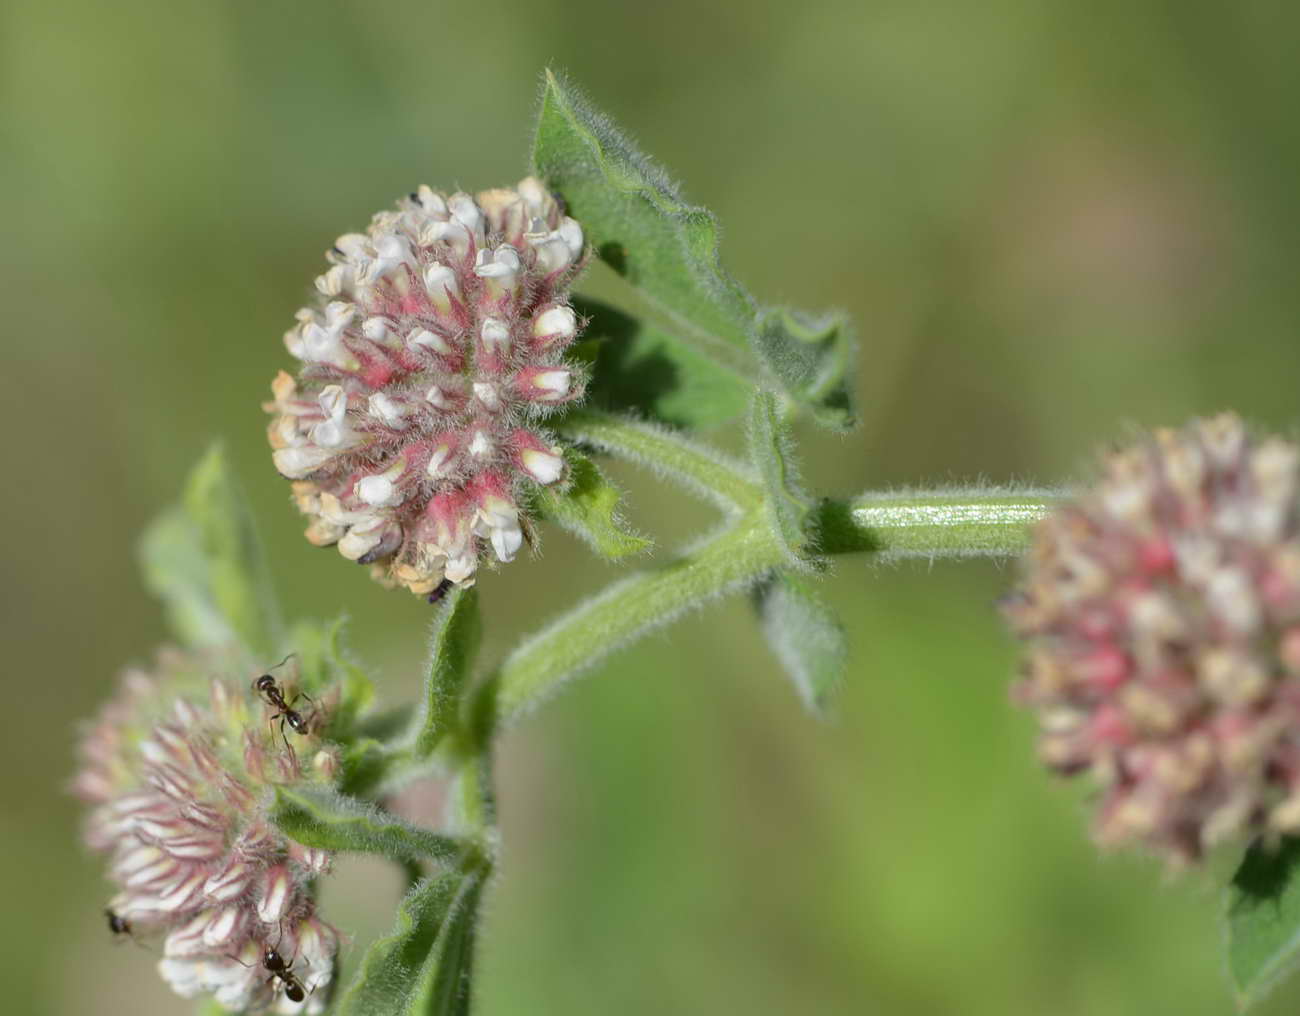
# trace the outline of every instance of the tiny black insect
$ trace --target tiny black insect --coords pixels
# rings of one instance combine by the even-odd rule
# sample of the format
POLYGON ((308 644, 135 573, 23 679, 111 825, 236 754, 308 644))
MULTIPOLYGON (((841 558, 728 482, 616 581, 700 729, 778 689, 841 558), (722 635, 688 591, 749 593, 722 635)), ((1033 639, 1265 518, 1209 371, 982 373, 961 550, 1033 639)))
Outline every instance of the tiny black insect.
POLYGON ((440 582, 428 595, 428 603, 435 604, 441 601, 447 594, 453 586, 451 580, 444 578, 440 582))
MULTIPOLYGON (((286 701, 274 677, 269 673, 265 673, 252 682, 252 686, 267 704, 279 711, 269 718, 270 725, 279 718, 281 734, 285 741, 286 747, 292 750, 284 731, 286 724, 298 734, 303 735, 310 733, 310 721, 292 706, 300 696, 312 700, 302 692, 295 696, 292 700, 286 701)), ((287 662, 295 654, 291 654, 271 669, 275 669, 287 662)))
MULTIPOLYGON (((302 1002, 308 994, 314 993, 315 988, 307 990, 292 969, 293 960, 286 964, 277 947, 265 946, 262 955, 262 965, 271 975, 265 983, 270 984, 278 980, 285 995, 292 1002, 302 1002)), ((237 956, 229 956, 245 968, 251 966, 237 956)))
POLYGON ((286 997, 293 1002, 300 1002, 304 1000, 307 994, 301 981, 292 971, 292 962, 286 963, 275 947, 267 947, 263 953, 262 961, 265 968, 271 975, 266 983, 270 983, 278 979, 281 983, 286 997))
POLYGON ((121 936, 130 935, 132 931, 129 921, 116 913, 110 908, 106 908, 104 912, 107 919, 109 930, 116 936, 121 936))

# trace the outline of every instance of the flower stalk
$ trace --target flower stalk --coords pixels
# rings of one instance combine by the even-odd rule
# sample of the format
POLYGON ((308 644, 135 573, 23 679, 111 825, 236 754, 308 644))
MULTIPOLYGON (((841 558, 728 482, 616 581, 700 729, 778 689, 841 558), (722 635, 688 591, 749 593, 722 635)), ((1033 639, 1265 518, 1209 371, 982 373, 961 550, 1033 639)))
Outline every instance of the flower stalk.
MULTIPOLYGON (((763 492, 751 470, 674 432, 606 414, 584 411, 569 414, 557 428, 563 435, 645 467, 718 504, 731 516, 732 522, 662 567, 638 572, 609 586, 522 643, 476 691, 471 708, 474 744, 486 744, 493 732, 532 710, 570 679, 638 638, 711 601, 755 583, 787 561, 786 548, 771 529, 763 508, 763 492)), ((1027 548, 1030 527, 1048 512, 1061 495, 1044 489, 977 488, 871 494, 849 499, 825 499, 816 506, 809 523, 820 554, 869 553, 883 558, 1004 557, 1027 548)))

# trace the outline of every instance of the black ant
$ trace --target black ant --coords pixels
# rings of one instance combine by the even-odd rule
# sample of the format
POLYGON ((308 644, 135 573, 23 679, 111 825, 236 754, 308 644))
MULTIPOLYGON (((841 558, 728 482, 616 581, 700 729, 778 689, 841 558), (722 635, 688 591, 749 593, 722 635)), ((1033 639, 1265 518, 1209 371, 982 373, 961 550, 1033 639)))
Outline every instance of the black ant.
MULTIPOLYGON (((280 729, 287 748, 292 749, 284 732, 284 728, 286 724, 299 735, 306 735, 310 733, 310 721, 291 706, 300 696, 311 701, 310 697, 300 692, 292 700, 287 703, 274 677, 269 673, 265 673, 252 682, 252 687, 263 699, 266 703, 279 711, 268 719, 271 725, 277 719, 281 720, 280 729)), ((276 669, 292 658, 295 654, 291 654, 270 670, 276 669)))
POLYGON ((428 595, 428 602, 431 604, 436 604, 442 600, 452 588, 453 584, 451 580, 444 578, 439 583, 428 595))
POLYGON ((129 940, 138 947, 151 951, 135 936, 135 929, 131 921, 109 908, 105 908, 103 912, 116 944, 129 940))
MULTIPOLYGON (((265 946, 262 953, 262 965, 271 975, 265 983, 270 984, 277 980, 281 982, 285 996, 292 1002, 298 1003, 304 1001, 307 995, 314 992, 314 987, 308 992, 292 969, 293 960, 286 964, 277 947, 265 946)), ((236 956, 230 956, 237 962, 246 967, 250 966, 236 956)))
POLYGON ((270 983, 278 979, 282 984, 285 996, 292 1002, 301 1002, 305 999, 307 994, 301 981, 292 971, 292 961, 287 965, 275 947, 266 947, 263 953, 262 961, 264 968, 272 974, 266 983, 270 983))

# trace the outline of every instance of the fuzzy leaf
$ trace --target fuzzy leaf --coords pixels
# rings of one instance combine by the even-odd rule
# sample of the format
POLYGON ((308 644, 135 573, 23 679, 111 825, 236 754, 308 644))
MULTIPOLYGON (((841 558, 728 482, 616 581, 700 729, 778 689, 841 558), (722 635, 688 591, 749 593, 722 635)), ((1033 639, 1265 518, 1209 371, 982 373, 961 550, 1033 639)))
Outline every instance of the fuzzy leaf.
MULTIPOLYGON (((371 736, 360 735, 354 730, 351 741, 342 748, 340 783, 338 789, 345 795, 364 797, 383 781, 395 765, 403 762, 401 749, 391 751, 386 742, 371 736)), ((402 710, 402 730, 409 722, 409 708, 402 710)))
POLYGON ((1251 846, 1234 876, 1228 892, 1228 963, 1241 1008, 1254 1003, 1282 976, 1291 971, 1300 955, 1300 838, 1285 838, 1273 851, 1258 843, 1251 846))
POLYGON ((849 386, 854 344, 846 315, 836 312, 817 314, 786 308, 765 309, 760 315, 756 341, 762 357, 787 390, 810 407, 815 420, 830 429, 847 430, 856 423, 849 386))
POLYGON ((462 853, 465 845, 457 839, 412 826, 369 805, 347 796, 329 791, 276 786, 271 818, 287 836, 306 846, 332 851, 374 854, 398 861, 432 860, 450 862, 462 853))
POLYGON ((716 426, 743 415, 757 380, 756 370, 745 376, 723 365, 672 333, 592 298, 577 296, 572 301, 577 311, 587 320, 583 343, 574 350, 589 361, 591 379, 587 388, 587 404, 594 408, 616 411, 634 410, 640 416, 679 427, 701 429, 716 426))
POLYGON ((776 398, 771 392, 760 390, 754 396, 749 417, 749 440, 752 458, 766 489, 766 508, 775 532, 796 561, 808 546, 807 527, 812 504, 801 488, 788 427, 779 414, 776 398))
POLYGON ((794 683, 803 702, 814 714, 823 715, 844 677, 848 653, 843 626, 820 597, 807 577, 782 570, 756 589, 755 602, 766 639, 794 683))
POLYGON ((367 673, 350 660, 340 646, 340 637, 346 623, 343 618, 328 623, 298 622, 291 627, 288 643, 297 658, 302 687, 310 694, 337 681, 342 685, 342 696, 331 717, 329 734, 335 739, 347 739, 358 716, 370 706, 374 697, 374 685, 367 673))
POLYGON ((607 559, 615 559, 643 552, 653 546, 653 542, 629 529, 624 523, 618 509, 622 492, 606 479, 594 462, 571 446, 563 451, 569 468, 568 484, 561 489, 542 487, 535 496, 534 507, 539 515, 578 537, 599 555, 607 559))
POLYGON ((600 257, 631 284, 667 325, 656 346, 680 376, 697 371, 699 356, 713 362, 701 376, 715 383, 720 370, 757 385, 766 375, 779 381, 793 400, 811 408, 819 422, 840 428, 851 423, 845 380, 851 339, 846 330, 825 320, 760 309, 746 291, 721 268, 718 252, 719 232, 716 218, 706 209, 688 204, 664 171, 639 150, 606 115, 593 108, 574 88, 547 72, 533 151, 535 169, 564 199, 600 257), (697 356, 681 355, 681 346, 688 346, 697 356))
POLYGON ((367 951, 357 975, 335 1007, 336 1016, 469 1016, 471 1000, 471 974, 480 899, 489 867, 483 860, 472 860, 457 869, 416 882, 399 907, 395 931, 374 943, 367 951))
POLYGON ((481 639, 481 619, 476 588, 456 587, 449 591, 436 608, 430 634, 428 675, 426 679, 424 711, 416 737, 414 750, 416 757, 427 757, 447 733, 457 725, 462 694, 467 686, 481 639))
POLYGON ((268 659, 281 643, 281 615, 250 512, 219 447, 211 448, 186 481, 181 503, 163 513, 146 531, 141 547, 141 559, 146 585, 165 602, 173 629, 181 640, 195 647, 228 646, 240 642, 252 652, 268 659))

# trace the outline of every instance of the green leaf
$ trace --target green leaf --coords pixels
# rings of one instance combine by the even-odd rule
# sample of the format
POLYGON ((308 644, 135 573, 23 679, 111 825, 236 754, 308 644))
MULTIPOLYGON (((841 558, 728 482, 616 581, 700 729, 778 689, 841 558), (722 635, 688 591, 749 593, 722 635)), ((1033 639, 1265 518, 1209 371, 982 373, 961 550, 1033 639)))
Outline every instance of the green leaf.
POLYGON ((749 441, 752 458, 766 489, 765 506, 774 531, 789 551, 793 561, 797 563, 809 544, 807 528, 812 505, 801 487, 788 428, 779 413, 776 398, 771 392, 760 390, 754 394, 749 420, 749 441))
MULTIPOLYGON (((352 740, 342 748, 341 771, 338 788, 345 795, 364 797, 385 780, 394 766, 405 762, 401 749, 390 749, 386 743, 372 736, 359 736, 354 731, 352 740)), ((403 710, 403 731, 409 723, 409 708, 403 710)))
POLYGON ((594 462, 572 447, 565 449, 564 454, 568 467, 568 480, 563 488, 541 487, 535 495, 533 507, 539 515, 578 537, 599 555, 609 560, 645 552, 654 542, 628 529, 618 511, 621 491, 606 479, 594 462))
POLYGON ((767 642, 791 678, 803 702, 814 714, 824 715, 833 695, 843 682, 848 654, 843 626, 819 596, 806 576, 783 571, 775 574, 756 589, 755 602, 767 642))
POLYGON ((765 361, 787 390, 810 407, 815 420, 830 429, 847 430, 856 424, 849 386, 855 344, 846 315, 836 312, 817 314, 786 308, 775 308, 761 312, 757 336, 758 348, 765 361))
POLYGON ((357 719, 373 702, 375 692, 373 682, 364 670, 352 662, 340 645, 341 634, 346 624, 345 619, 339 618, 327 623, 304 621, 295 623, 290 630, 288 644, 297 658, 302 685, 309 695, 336 682, 341 685, 342 693, 337 707, 332 711, 328 736, 336 741, 350 738, 357 719))
POLYGON ((564 199, 602 260, 634 287, 652 312, 664 319, 663 331, 640 340, 659 352, 681 379, 698 371, 700 384, 718 384, 721 371, 752 387, 769 377, 778 381, 793 400, 812 409, 816 420, 839 428, 851 423, 845 384, 851 337, 841 323, 780 311, 761 310, 745 290, 722 269, 718 255, 719 227, 711 211, 687 203, 664 171, 639 150, 606 115, 593 108, 574 88, 547 72, 533 149, 535 169, 564 199), (700 372, 701 356, 712 363, 700 372), (687 346, 696 356, 682 354, 687 346))
POLYGON ((471 1004, 471 977, 480 899, 490 866, 483 859, 472 859, 457 870, 420 880, 400 904, 395 930, 369 947, 356 977, 340 999, 334 1012, 339 1016, 468 1016, 471 1004))
POLYGON ((462 695, 467 687, 481 639, 482 628, 476 587, 454 587, 437 606, 430 633, 428 675, 426 679, 424 711, 415 739, 414 753, 417 758, 428 757, 446 734, 458 725, 462 695))
POLYGON ((575 296, 572 301, 577 311, 587 320, 583 342, 575 350, 575 354, 588 360, 590 380, 586 389, 588 406, 618 412, 633 410, 639 415, 675 426, 699 429, 713 427, 743 415, 757 379, 728 369, 673 333, 589 297, 575 296))
POLYGON ((1300 838, 1288 837, 1271 849, 1258 842, 1251 846, 1234 876, 1228 892, 1227 916, 1229 969, 1242 1007, 1255 1003, 1282 976, 1292 969, 1300 953, 1300 873, 1300 838))
POLYGON ((368 804, 332 791, 279 786, 275 788, 275 797, 270 818, 287 836, 304 845, 325 850, 374 854, 398 861, 434 860, 449 862, 460 856, 466 847, 463 841, 410 825, 368 804))
POLYGON ((165 602, 173 629, 179 638, 194 647, 229 646, 240 642, 253 653, 269 659, 281 642, 281 615, 250 512, 219 447, 212 447, 188 477, 180 504, 163 513, 146 531, 141 547, 141 559, 146 585, 165 602))

